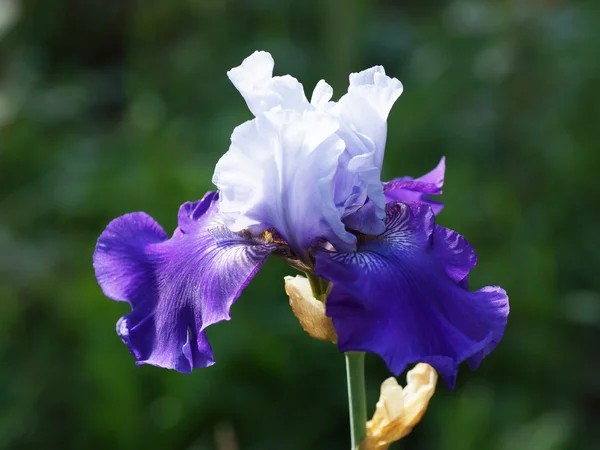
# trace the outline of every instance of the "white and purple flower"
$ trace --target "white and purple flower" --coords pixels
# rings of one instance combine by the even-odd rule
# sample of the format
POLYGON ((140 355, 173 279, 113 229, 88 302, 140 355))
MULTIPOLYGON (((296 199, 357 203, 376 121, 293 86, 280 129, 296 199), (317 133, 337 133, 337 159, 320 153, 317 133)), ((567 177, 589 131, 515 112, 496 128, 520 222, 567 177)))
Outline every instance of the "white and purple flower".
POLYGON ((142 212, 127 214, 112 221, 100 237, 94 254, 94 266, 99 284, 110 299, 129 302, 133 310, 118 322, 117 331, 139 364, 151 364, 184 372, 214 364, 213 353, 204 332, 207 326, 229 318, 229 309, 270 254, 282 256, 292 264, 333 283, 325 311, 334 323, 340 351, 366 351, 380 355, 396 376, 410 363, 425 362, 433 366, 452 387, 460 363, 466 360, 473 369, 497 344, 503 335, 509 308, 505 290, 490 286, 471 293, 466 279, 476 263, 476 253, 460 234, 435 224, 435 216, 443 206, 428 196, 442 193, 445 165, 444 158, 431 173, 416 179, 404 177, 383 184, 380 178, 387 132, 387 117, 392 106, 402 92, 402 83, 387 76, 381 66, 350 75, 349 91, 336 102, 331 101, 332 87, 320 80, 309 103, 299 82, 289 75, 272 77, 273 59, 267 52, 256 52, 227 74, 242 95, 255 118, 234 129, 229 150, 216 165, 213 181, 219 191, 207 193, 202 200, 181 205, 177 227, 171 239, 151 217, 142 212))

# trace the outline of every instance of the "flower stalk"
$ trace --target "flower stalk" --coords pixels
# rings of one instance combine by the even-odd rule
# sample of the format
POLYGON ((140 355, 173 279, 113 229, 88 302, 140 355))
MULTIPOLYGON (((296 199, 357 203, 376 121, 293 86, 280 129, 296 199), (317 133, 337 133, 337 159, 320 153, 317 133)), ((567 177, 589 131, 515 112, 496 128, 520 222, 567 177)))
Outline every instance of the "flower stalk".
MULTIPOLYGON (((351 438, 351 450, 360 450, 361 441, 366 437, 366 428, 367 418, 364 367, 365 352, 345 352, 347 385, 351 438)), ((326 302, 329 284, 326 280, 309 273, 306 274, 311 287, 313 296, 321 301, 326 302)))
POLYGON ((365 352, 345 352, 346 366, 347 384, 349 407, 351 438, 351 450, 359 450, 361 442, 366 437, 366 424, 367 420, 365 387, 364 376, 364 362, 365 352))
POLYGON ((326 302, 328 287, 328 282, 322 278, 314 275, 308 274, 307 278, 308 278, 311 288, 314 297, 324 303, 326 302))

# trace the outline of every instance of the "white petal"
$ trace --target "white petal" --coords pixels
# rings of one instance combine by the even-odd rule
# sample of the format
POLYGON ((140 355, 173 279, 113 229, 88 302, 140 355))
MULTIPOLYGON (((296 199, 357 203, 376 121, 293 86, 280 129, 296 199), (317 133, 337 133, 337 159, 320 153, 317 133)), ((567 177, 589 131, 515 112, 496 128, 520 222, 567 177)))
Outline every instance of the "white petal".
POLYGON ((323 80, 320 80, 315 87, 311 99, 310 103, 314 106, 319 107, 325 107, 331 99, 333 95, 333 88, 327 83, 323 80))
MULTIPOLYGON (((373 142, 375 149, 375 157, 376 165, 381 169, 383 161, 387 132, 387 119, 390 109, 402 92, 402 85, 398 79, 387 77, 382 67, 377 66, 358 73, 350 74, 350 85, 348 91, 332 109, 332 113, 339 117, 368 148, 368 142, 373 142)), ((353 151, 354 155, 366 151, 359 147, 353 151)))
POLYGON ((352 228, 368 234, 377 234, 383 231, 383 219, 385 215, 385 198, 381 185, 381 171, 384 155, 387 131, 387 118, 390 110, 402 91, 402 85, 398 80, 386 76, 383 68, 379 66, 357 73, 351 74, 348 92, 337 103, 330 102, 332 91, 331 87, 323 81, 317 84, 311 100, 312 105, 333 115, 339 119, 341 124, 338 134, 346 144, 345 152, 341 159, 343 169, 336 176, 335 202, 343 212, 346 224, 352 228), (369 212, 362 210, 367 198, 369 202, 369 212))
POLYGON ((274 65, 274 61, 272 57, 268 52, 260 51, 256 51, 244 60, 241 65, 230 70, 227 74, 229 78, 236 88, 242 93, 250 91, 264 87, 272 77, 274 65))
POLYGON ((385 200, 381 180, 381 174, 387 131, 387 117, 392 106, 402 91, 402 85, 397 79, 386 76, 381 66, 350 75, 349 91, 337 103, 331 101, 334 89, 322 79, 313 91, 310 104, 306 99, 302 85, 290 75, 272 77, 274 64, 271 55, 265 52, 256 52, 227 74, 257 118, 235 130, 230 149, 217 165, 214 181, 222 192, 221 210, 233 230, 248 229, 255 234, 273 226, 300 251, 315 236, 326 238, 340 248, 354 245, 355 239, 345 231, 344 226, 368 234, 377 234, 382 231, 385 214, 385 200), (327 231, 323 228, 325 223, 331 228, 327 231), (301 227, 312 227, 312 232, 301 227))
POLYGON ((306 109, 309 105, 306 99, 302 85, 295 78, 288 75, 272 77, 274 62, 272 57, 269 53, 262 51, 257 51, 245 59, 241 65, 230 70, 227 74, 229 78, 245 100, 251 112, 256 116, 275 107, 280 106, 286 109, 292 109, 300 111, 306 109))
POLYGON ((380 117, 384 121, 386 121, 392 106, 402 93, 403 89, 402 83, 395 78, 391 78, 386 75, 383 66, 375 66, 375 67, 356 73, 352 73, 349 78, 350 82, 348 93, 358 95, 363 98, 380 117))
POLYGON ((336 134, 339 124, 335 119, 322 112, 310 111, 300 112, 276 108, 235 129, 230 148, 217 165, 213 179, 221 194, 220 211, 230 229, 237 232, 248 228, 254 233, 259 233, 269 228, 275 228, 298 254, 304 256, 315 239, 323 238, 342 248, 354 248, 355 237, 346 231, 332 196, 334 178, 339 168, 338 161, 344 149, 344 143, 336 134))

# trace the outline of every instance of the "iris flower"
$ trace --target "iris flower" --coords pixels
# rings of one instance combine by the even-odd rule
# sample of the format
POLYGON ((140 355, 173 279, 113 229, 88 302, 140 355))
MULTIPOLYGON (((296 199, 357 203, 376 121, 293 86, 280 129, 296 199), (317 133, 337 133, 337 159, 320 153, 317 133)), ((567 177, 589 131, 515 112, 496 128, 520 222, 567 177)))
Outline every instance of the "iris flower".
POLYGON ((117 332, 139 364, 150 364, 186 373, 215 363, 205 331, 208 326, 230 318, 230 308, 270 254, 282 257, 292 265, 331 284, 325 312, 333 321, 340 351, 364 351, 378 354, 396 376, 411 363, 421 362, 431 364, 452 387, 460 363, 466 360, 473 369, 496 347, 504 332, 508 311, 506 291, 493 285, 471 292, 466 278, 476 263, 476 253, 466 239, 456 232, 436 224, 436 215, 443 206, 429 196, 442 193, 445 165, 444 158, 430 173, 415 179, 407 177, 381 182, 388 114, 404 86, 378 66, 350 75, 348 92, 336 102, 332 100, 332 87, 320 80, 308 102, 301 84, 291 76, 272 76, 274 63, 270 53, 255 52, 227 74, 255 117, 234 129, 230 147, 216 165, 213 182, 219 190, 207 193, 200 201, 184 203, 178 212, 178 225, 171 238, 150 215, 137 211, 112 220, 98 240, 93 259, 97 279, 107 298, 130 303, 132 311, 117 322, 117 332))

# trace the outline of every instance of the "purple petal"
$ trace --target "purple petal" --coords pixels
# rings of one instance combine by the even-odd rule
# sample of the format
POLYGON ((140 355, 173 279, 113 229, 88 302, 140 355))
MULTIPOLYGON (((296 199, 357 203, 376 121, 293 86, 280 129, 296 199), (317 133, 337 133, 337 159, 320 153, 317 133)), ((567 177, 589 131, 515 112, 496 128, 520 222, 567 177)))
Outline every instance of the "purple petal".
POLYGON ((431 199, 429 195, 437 195, 442 194, 442 189, 444 181, 445 169, 445 159, 443 156, 437 166, 430 172, 419 178, 415 179, 408 177, 397 178, 391 181, 383 183, 385 196, 388 203, 395 201, 428 203, 431 207, 436 215, 442 210, 443 206, 441 202, 431 199))
POLYGON ((189 373, 194 368, 211 366, 215 361, 204 330, 210 325, 229 318, 230 307, 276 246, 233 233, 223 227, 215 212, 216 194, 210 193, 201 201, 182 205, 179 214, 179 226, 171 239, 149 215, 140 212, 128 214, 112 221, 100 237, 94 255, 94 266, 97 279, 105 295, 114 300, 130 302, 133 311, 118 321, 117 331, 139 364, 150 364, 189 373))
POLYGON ((409 204, 397 202, 386 205, 386 232, 377 237, 367 236, 359 238, 357 253, 338 253, 321 250, 316 254, 317 274, 333 282, 333 289, 327 301, 327 315, 331 317, 338 335, 338 344, 341 351, 366 351, 379 354, 394 374, 399 375, 408 364, 425 362, 435 367, 451 388, 454 384, 459 364, 466 359, 474 369, 488 353, 493 350, 502 337, 509 309, 507 294, 500 287, 487 287, 471 293, 465 288, 467 275, 476 263, 475 252, 464 238, 451 230, 435 225, 433 212, 427 204, 409 204))
POLYGON ((212 192, 208 192, 202 199, 195 202, 186 202, 180 207, 178 215, 178 226, 175 232, 185 234, 193 231, 198 225, 198 221, 213 217, 214 211, 216 207, 218 199, 218 192, 214 191, 212 192))

